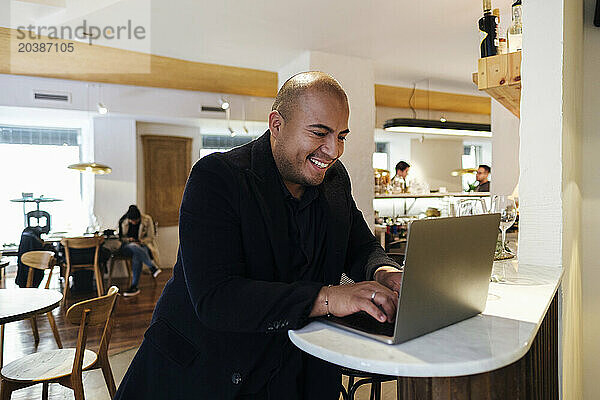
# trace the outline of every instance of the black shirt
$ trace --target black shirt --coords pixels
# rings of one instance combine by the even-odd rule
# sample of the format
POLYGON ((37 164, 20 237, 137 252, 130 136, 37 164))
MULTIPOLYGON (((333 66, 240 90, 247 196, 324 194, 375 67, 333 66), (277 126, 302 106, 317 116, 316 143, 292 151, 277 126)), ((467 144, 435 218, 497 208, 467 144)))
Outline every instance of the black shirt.
POLYGON ((139 223, 135 224, 130 221, 127 232, 126 237, 138 239, 139 229, 140 224, 139 223))
POLYGON ((282 180, 282 188, 285 199, 288 221, 288 234, 290 255, 289 260, 292 270, 296 272, 296 280, 303 280, 323 282, 324 278, 324 244, 326 235, 324 206, 320 200, 318 188, 313 186, 306 187, 304 192, 300 199, 293 197, 282 180))
POLYGON ((476 192, 489 192, 490 190, 490 181, 487 181, 487 182, 479 184, 476 189, 476 192))
MULTIPOLYGON (((296 272, 296 280, 303 280, 324 282, 326 229, 326 223, 325 204, 317 186, 307 186, 300 200, 293 197, 281 179, 281 185, 285 201, 287 213, 289 248, 289 264, 292 270, 296 272)), ((281 367, 277 374, 277 379, 281 379, 291 382, 295 382, 295 387, 286 389, 298 393, 301 398, 316 398, 321 397, 310 393, 314 391, 322 395, 316 388, 315 382, 319 382, 323 377, 318 377, 313 376, 316 371, 321 371, 323 369, 312 364, 319 364, 323 362, 302 352, 288 341, 282 353, 281 367), (301 369, 297 369, 296 365, 302 365, 301 369)), ((285 394, 269 393, 276 398, 283 398, 285 394)), ((340 379, 336 375, 333 379, 340 379)))

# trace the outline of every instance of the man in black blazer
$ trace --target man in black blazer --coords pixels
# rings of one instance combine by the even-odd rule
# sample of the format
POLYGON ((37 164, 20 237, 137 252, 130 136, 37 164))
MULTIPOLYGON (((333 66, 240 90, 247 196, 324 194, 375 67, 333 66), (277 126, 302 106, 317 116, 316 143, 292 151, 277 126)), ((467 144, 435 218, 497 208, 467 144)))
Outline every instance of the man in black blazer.
POLYGON ((387 257, 365 222, 352 197, 348 173, 340 161, 347 135, 349 110, 346 94, 337 81, 324 73, 308 72, 291 77, 279 91, 269 115, 269 130, 255 141, 225 153, 215 153, 200 159, 190 173, 181 204, 179 230, 180 246, 174 271, 159 300, 145 338, 119 388, 115 399, 338 399, 340 376, 339 368, 301 352, 288 339, 287 330, 301 328, 314 317, 329 314, 344 316, 363 310, 381 321, 393 321, 401 279, 399 266, 387 257), (359 284, 338 285, 343 272, 359 284))

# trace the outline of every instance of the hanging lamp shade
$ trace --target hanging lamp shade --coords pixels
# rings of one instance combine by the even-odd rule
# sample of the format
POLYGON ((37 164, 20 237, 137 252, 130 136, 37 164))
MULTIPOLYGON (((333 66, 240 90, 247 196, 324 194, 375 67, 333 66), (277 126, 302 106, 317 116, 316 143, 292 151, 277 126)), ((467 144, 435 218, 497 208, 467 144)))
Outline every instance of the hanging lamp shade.
POLYGON ((389 132, 410 133, 419 134, 467 136, 478 137, 492 138, 491 124, 482 124, 455 122, 436 120, 429 120, 405 118, 388 119, 383 126, 384 130, 389 132))
POLYGON ((81 172, 85 172, 102 175, 111 173, 112 169, 109 166, 92 162, 87 162, 89 163, 84 163, 72 164, 68 166, 69 169, 73 169, 81 172))
POLYGON ((456 169, 451 171, 451 176, 461 176, 467 174, 473 174, 477 172, 477 169, 473 168, 467 168, 463 169, 456 169))

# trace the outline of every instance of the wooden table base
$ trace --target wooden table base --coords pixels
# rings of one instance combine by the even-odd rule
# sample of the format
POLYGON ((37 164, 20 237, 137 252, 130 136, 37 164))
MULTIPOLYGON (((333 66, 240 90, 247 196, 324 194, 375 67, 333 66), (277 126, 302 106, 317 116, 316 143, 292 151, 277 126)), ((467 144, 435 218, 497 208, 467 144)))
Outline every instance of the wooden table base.
POLYGON ((464 399, 475 400, 559 400, 558 365, 558 293, 554 298, 528 353, 522 358, 512 364, 497 370, 475 375, 459 377, 425 378, 398 378, 398 390, 401 394, 400 398, 404 400, 460 400, 464 399))

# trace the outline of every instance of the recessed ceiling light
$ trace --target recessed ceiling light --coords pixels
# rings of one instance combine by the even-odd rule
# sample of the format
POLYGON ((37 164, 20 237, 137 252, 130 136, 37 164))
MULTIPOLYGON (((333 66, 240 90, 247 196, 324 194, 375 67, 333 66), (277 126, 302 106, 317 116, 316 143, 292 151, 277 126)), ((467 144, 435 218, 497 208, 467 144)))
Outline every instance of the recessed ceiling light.
POLYGON ((97 106, 98 112, 103 115, 108 113, 108 109, 103 103, 99 102, 97 106))

